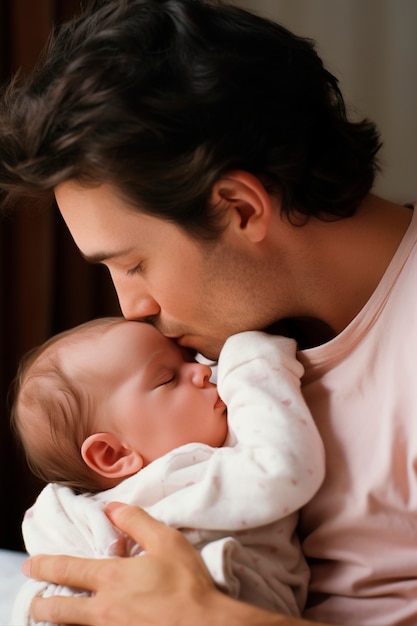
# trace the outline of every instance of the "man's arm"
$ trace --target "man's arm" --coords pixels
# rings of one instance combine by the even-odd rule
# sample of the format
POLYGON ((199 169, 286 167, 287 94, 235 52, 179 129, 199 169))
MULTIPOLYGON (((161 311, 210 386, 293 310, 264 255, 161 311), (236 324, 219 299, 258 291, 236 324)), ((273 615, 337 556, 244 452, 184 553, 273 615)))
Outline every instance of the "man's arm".
POLYGON ((32 617, 37 621, 77 624, 81 626, 112 626, 170 624, 177 626, 270 626, 322 626, 326 625, 275 614, 234 600, 217 590, 201 558, 179 531, 166 526, 155 520, 138 507, 113 504, 108 506, 108 514, 112 522, 121 530, 145 547, 146 554, 138 557, 109 559, 84 559, 62 556, 36 556, 25 563, 24 572, 34 578, 47 580, 95 592, 90 598, 66 598, 56 596, 52 598, 34 598, 32 605, 32 617))

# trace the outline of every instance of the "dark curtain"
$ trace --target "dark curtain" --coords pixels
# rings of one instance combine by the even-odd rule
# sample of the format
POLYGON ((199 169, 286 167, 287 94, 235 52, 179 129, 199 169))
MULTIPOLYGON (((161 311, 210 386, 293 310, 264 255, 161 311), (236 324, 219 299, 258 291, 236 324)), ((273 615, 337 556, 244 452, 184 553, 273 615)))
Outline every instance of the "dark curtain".
MULTIPOLYGON (((45 207, 31 200, 23 200, 13 211, 0 215, 0 476, 0 500, 3 510, 0 537, 0 548, 19 550, 23 547, 21 538, 20 525, 24 510, 30 506, 42 485, 31 476, 9 426, 8 392, 20 359, 28 350, 44 341, 51 335, 91 318, 106 315, 120 314, 116 296, 108 274, 104 268, 87 265, 80 256, 55 207, 45 207)), ((19 67, 25 72, 30 71, 46 41, 53 23, 64 20, 79 11, 80 0, 0 0, 0 79, 3 84, 19 67)))

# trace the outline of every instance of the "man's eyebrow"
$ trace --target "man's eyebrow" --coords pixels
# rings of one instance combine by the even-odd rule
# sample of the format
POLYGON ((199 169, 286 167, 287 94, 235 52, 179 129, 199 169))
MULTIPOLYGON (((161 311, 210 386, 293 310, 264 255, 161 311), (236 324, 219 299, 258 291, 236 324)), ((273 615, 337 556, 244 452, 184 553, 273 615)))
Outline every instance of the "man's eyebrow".
POLYGON ((111 258, 111 254, 107 253, 98 253, 91 255, 84 254, 84 253, 80 251, 82 257, 89 263, 93 264, 97 264, 102 263, 102 262, 111 258))
POLYGON ((104 261, 121 257, 131 253, 133 248, 129 249, 111 252, 100 252, 92 254, 86 254, 80 250, 81 255, 88 263, 95 264, 103 263, 104 261))

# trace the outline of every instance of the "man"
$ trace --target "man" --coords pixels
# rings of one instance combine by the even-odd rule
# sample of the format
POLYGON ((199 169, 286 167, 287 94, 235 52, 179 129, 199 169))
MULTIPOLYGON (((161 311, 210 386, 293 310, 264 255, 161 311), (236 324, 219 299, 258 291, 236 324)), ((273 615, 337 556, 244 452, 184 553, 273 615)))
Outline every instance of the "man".
MULTIPOLYGON (((215 359, 228 335, 250 329, 284 330, 299 340, 299 357, 306 369, 302 388, 325 443, 327 464, 324 486, 302 512, 300 535, 311 569, 310 596, 304 617, 322 623, 388 626, 414 624, 417 618, 416 485, 413 468, 417 460, 414 377, 417 342, 415 323, 416 224, 411 207, 398 206, 371 194, 380 143, 377 131, 370 121, 349 122, 336 79, 326 70, 309 41, 298 38, 277 25, 227 5, 189 0, 135 0, 102 3, 57 33, 44 63, 25 85, 13 84, 5 96, 1 123, 0 186, 6 194, 54 192, 60 211, 82 255, 109 268, 126 318, 147 320, 180 344, 215 359)), ((115 506, 109 512, 111 520, 146 548, 145 558, 94 562, 52 557, 36 558, 25 567, 30 575, 96 592, 92 599, 36 599, 31 608, 35 619, 100 626, 107 624, 254 625, 311 623, 265 612, 229 599, 215 589, 196 554, 173 529, 165 528, 136 509, 115 506)))

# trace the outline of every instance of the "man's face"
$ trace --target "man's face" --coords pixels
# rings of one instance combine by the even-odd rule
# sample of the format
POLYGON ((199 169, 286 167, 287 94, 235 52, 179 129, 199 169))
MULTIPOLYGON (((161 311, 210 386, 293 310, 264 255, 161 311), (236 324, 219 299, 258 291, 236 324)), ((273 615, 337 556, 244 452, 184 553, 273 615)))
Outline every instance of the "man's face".
POLYGON ((109 270, 116 289, 123 314, 127 319, 149 321, 168 337, 175 338, 180 345, 194 349, 215 360, 227 337, 241 331, 264 327, 275 319, 265 291, 266 278, 254 261, 245 244, 228 229, 214 242, 199 241, 177 225, 132 209, 109 184, 89 188, 70 181, 60 184, 55 191, 61 213, 82 255, 91 261, 103 263, 109 270))

